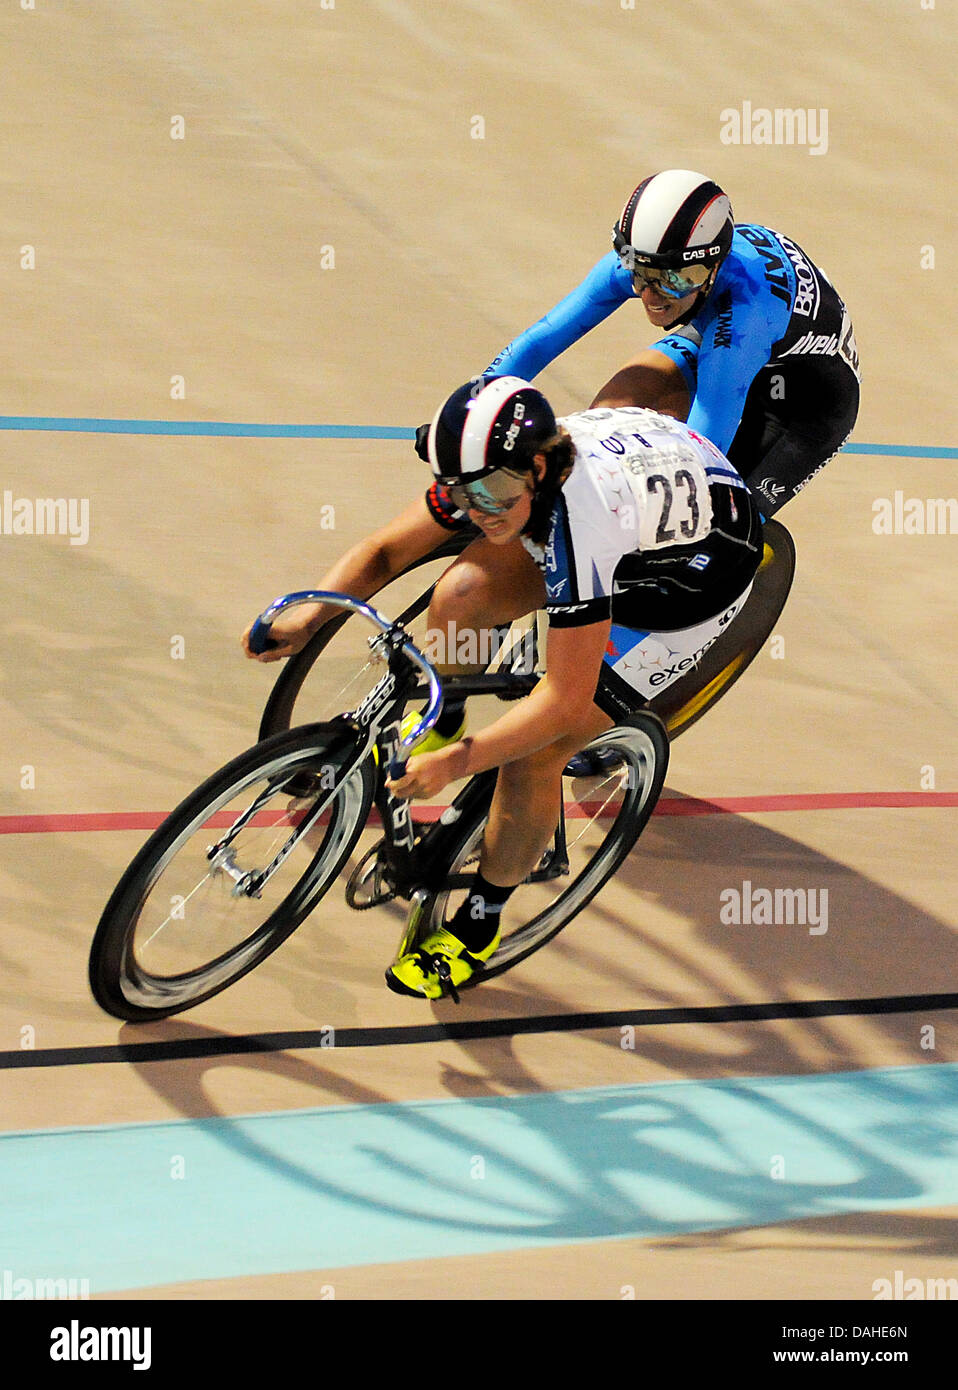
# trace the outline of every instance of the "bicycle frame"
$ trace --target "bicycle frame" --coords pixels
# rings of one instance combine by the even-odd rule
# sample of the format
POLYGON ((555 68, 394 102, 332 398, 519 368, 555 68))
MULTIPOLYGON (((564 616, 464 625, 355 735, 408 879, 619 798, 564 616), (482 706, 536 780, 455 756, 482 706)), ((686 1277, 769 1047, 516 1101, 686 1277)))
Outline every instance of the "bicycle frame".
MULTIPOLYGON (((388 669, 355 710, 342 716, 345 725, 366 736, 337 778, 340 785, 354 772, 376 743, 379 767, 396 779, 403 774, 408 757, 438 721, 446 692, 462 699, 481 693, 516 698, 529 693, 539 676, 506 672, 448 677, 443 684, 433 664, 416 648, 399 620, 391 622, 368 603, 330 591, 301 591, 276 599, 255 622, 250 635, 250 649, 259 653, 269 646, 269 628, 280 612, 302 603, 324 603, 360 614, 379 629, 379 636, 368 639, 373 658, 385 661, 388 669), (425 696, 429 704, 414 729, 402 739, 401 722, 408 701, 425 696), (425 677, 425 684, 418 683, 417 670, 425 677)), ((446 872, 454 826, 465 812, 473 812, 477 804, 490 804, 498 772, 495 768, 472 779, 434 823, 424 830, 412 820, 409 801, 389 793, 381 772, 374 797, 384 828, 384 856, 389 872, 391 895, 409 899, 419 888, 437 892, 457 885, 458 879, 446 872)), ((243 885, 243 891, 260 890, 268 877, 329 807, 337 793, 335 788, 316 803, 268 867, 257 875, 255 885, 243 885)), ((534 877, 557 877, 568 869, 563 807, 552 846, 534 877)), ((226 837, 217 850, 229 843, 226 837)))

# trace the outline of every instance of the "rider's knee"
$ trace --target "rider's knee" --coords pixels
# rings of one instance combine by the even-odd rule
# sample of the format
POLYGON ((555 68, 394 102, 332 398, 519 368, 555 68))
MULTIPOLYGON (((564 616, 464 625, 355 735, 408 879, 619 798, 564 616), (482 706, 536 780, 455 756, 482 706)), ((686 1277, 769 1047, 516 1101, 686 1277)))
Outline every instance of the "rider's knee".
POLYGON ((431 627, 442 628, 453 622, 461 627, 482 618, 489 605, 491 593, 488 577, 479 567, 468 562, 454 565, 442 575, 436 585, 429 608, 429 621, 431 627))

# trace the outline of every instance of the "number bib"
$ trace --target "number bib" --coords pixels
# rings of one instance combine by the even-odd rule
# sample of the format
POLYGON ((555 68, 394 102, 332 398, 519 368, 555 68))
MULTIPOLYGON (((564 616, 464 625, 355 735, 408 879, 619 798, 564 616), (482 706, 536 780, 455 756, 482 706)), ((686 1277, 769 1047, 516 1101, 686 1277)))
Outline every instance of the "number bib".
POLYGON ((712 522, 712 505, 706 469, 696 452, 680 443, 670 441, 656 446, 653 456, 622 459, 622 466, 636 500, 639 545, 637 549, 645 550, 698 543, 710 533, 712 522))

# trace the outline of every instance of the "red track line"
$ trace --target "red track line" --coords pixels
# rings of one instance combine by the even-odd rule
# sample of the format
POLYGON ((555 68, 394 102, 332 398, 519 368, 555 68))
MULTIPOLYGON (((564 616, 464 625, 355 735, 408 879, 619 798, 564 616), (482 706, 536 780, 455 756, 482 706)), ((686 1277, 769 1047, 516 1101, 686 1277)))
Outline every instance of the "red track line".
MULTIPOLYGON (((783 795, 702 799, 687 797, 663 797, 658 804, 654 814, 668 816, 700 816, 722 814, 756 814, 782 812, 876 808, 958 807, 958 792, 861 792, 854 793, 787 794, 783 795)), ((70 813, 0 817, 0 834, 33 834, 101 831, 152 831, 164 821, 166 812, 138 812, 70 813)), ((436 819, 445 808, 441 806, 417 808, 416 818, 425 821, 436 819)), ((594 814, 599 807, 586 802, 566 809, 570 816, 594 814)), ((211 819, 210 824, 217 827, 231 824, 233 817, 228 813, 221 813, 211 819)), ((281 813, 267 813, 275 820, 281 813)))

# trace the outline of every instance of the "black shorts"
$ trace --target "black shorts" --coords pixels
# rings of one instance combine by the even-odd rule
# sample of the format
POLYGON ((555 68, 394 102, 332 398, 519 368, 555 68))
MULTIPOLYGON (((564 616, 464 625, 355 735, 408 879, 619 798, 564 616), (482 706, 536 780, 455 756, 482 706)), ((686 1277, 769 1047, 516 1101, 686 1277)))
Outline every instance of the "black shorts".
POLYGON ((615 570, 612 603, 612 621, 625 627, 650 631, 672 631, 695 626, 719 613, 741 594, 754 576, 763 554, 762 528, 758 502, 748 489, 714 484, 710 488, 713 511, 713 529, 702 542, 634 553, 624 556, 615 570))
POLYGON ((763 516, 770 517, 797 494, 837 454, 847 440, 856 422, 860 398, 859 385, 850 369, 840 361, 826 363, 821 358, 814 366, 804 363, 768 365, 757 374, 749 390, 739 427, 726 456, 755 494, 763 516))

